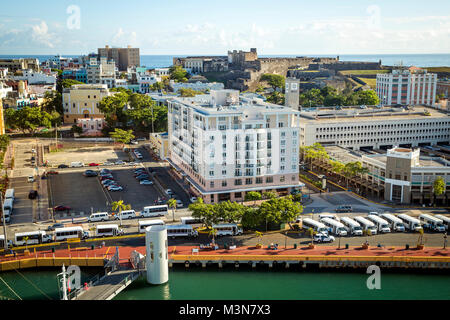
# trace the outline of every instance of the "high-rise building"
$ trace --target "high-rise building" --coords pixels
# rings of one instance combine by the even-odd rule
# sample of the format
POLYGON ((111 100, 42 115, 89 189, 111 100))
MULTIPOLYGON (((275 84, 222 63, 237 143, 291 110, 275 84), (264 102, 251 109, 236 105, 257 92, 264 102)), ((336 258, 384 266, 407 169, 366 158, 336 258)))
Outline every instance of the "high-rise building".
POLYGON ((299 110, 299 99, 300 83, 299 79, 293 78, 286 78, 285 97, 285 106, 289 107, 295 110, 299 110))
POLYGON ((198 96, 191 98, 172 98, 168 102, 169 163, 184 176, 191 185, 191 192, 202 198, 205 203, 215 203, 228 200, 235 201, 243 200, 248 191, 274 191, 280 194, 286 194, 302 185, 299 181, 298 171, 299 151, 299 129, 300 123, 299 112, 287 107, 264 102, 262 99, 244 97, 236 90, 211 90, 211 94, 198 96))
POLYGON ((414 67, 412 67, 406 70, 393 70, 392 73, 386 74, 377 74, 376 83, 376 91, 382 105, 393 105, 397 104, 406 105, 424 105, 433 106, 435 102, 437 83, 437 74, 431 73, 427 73, 427 70, 414 67))
POLYGON ((119 71, 127 71, 127 68, 132 66, 136 67, 140 66, 140 48, 132 48, 130 45, 126 48, 110 48, 109 46, 105 46, 105 48, 98 48, 98 57, 105 57, 109 60, 114 60, 119 71))

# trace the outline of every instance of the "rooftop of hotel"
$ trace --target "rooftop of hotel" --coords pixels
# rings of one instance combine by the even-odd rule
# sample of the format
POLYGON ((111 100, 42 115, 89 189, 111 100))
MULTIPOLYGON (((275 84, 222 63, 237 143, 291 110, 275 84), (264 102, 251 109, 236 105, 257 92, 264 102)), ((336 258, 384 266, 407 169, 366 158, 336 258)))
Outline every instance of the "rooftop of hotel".
POLYGON ((343 106, 338 109, 335 107, 327 107, 303 108, 299 115, 304 119, 305 122, 315 122, 319 121, 325 123, 344 122, 348 122, 353 119, 357 119, 357 121, 369 121, 371 122, 379 120, 386 121, 384 120, 416 119, 439 118, 443 118, 450 119, 450 112, 443 110, 438 110, 430 107, 419 105, 417 106, 400 107, 392 106, 385 106, 381 107, 375 106, 343 106))

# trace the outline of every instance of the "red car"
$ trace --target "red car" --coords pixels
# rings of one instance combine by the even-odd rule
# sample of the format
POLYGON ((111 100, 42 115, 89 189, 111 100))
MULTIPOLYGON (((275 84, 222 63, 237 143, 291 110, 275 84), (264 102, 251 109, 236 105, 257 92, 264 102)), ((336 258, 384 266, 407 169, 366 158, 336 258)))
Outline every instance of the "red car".
POLYGON ((91 163, 88 165, 92 167, 93 166, 98 166, 101 164, 97 163, 91 163))
POLYGON ((56 171, 50 170, 52 171, 48 171, 47 174, 58 174, 58 172, 56 171))
POLYGON ((66 206, 56 206, 55 208, 54 206, 54 211, 67 211, 71 209, 70 207, 66 206))

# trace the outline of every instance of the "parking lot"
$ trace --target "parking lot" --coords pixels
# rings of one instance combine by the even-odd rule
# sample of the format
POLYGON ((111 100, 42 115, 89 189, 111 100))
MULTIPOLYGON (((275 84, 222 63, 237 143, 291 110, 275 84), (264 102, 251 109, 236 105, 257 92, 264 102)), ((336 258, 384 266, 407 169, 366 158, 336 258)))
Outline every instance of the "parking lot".
POLYGON ((63 164, 70 165, 71 162, 81 162, 85 164, 94 163, 115 162, 119 160, 127 160, 129 159, 128 155, 120 149, 115 149, 110 146, 99 146, 95 147, 85 147, 74 149, 62 149, 62 151, 54 152, 46 154, 45 158, 51 166, 57 166, 63 164))

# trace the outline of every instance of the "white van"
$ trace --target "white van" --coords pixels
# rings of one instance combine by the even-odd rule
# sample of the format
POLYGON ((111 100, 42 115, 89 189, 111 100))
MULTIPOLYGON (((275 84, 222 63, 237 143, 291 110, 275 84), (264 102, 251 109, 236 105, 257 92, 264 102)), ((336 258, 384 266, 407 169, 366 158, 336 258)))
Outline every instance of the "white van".
POLYGON ((3 218, 5 222, 5 223, 9 223, 11 218, 10 211, 8 210, 4 210, 3 213, 2 220, 1 218, 0 224, 3 223, 3 218))
POLYGON ((10 199, 12 199, 14 202, 14 193, 15 195, 14 189, 7 189, 5 193, 5 200, 10 199))
POLYGON ((106 212, 97 212, 99 213, 94 213, 89 216, 88 218, 88 222, 92 222, 105 221, 110 220, 109 214, 106 212))
POLYGON ((159 205, 155 206, 150 206, 144 207, 140 214, 142 218, 143 217, 153 217, 164 216, 168 214, 168 205, 159 205))
POLYGON ((119 236, 118 235, 123 235, 123 230, 119 228, 119 226, 115 224, 110 224, 112 225, 97 225, 96 228, 96 237, 119 236))
POLYGON ((78 167, 84 167, 84 163, 80 162, 71 162, 70 168, 71 167, 73 168, 78 167))
POLYGON ((4 201, 3 206, 3 211, 8 210, 9 210, 10 215, 11 214, 13 210, 13 201, 12 199, 8 199, 4 201))
POLYGON ((236 224, 218 224, 216 225, 212 225, 212 228, 216 230, 217 232, 217 236, 225 236, 229 235, 233 236, 238 235, 242 235, 243 231, 243 229, 238 227, 236 224))
POLYGON ((125 210, 120 213, 115 214, 115 220, 119 220, 120 218, 120 214, 122 217, 122 219, 132 219, 137 217, 135 210, 125 210))

